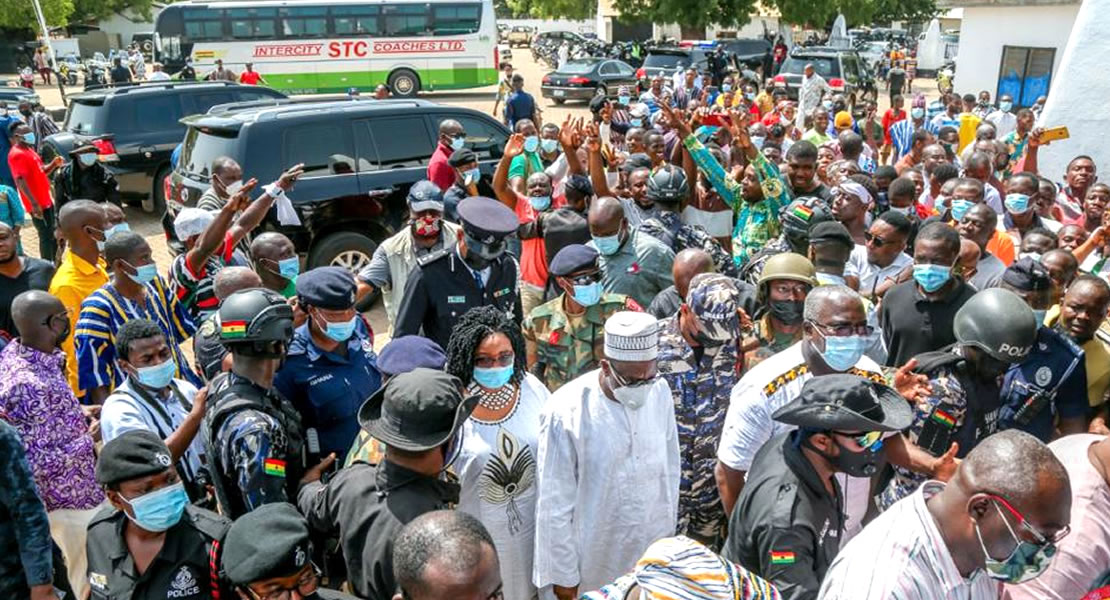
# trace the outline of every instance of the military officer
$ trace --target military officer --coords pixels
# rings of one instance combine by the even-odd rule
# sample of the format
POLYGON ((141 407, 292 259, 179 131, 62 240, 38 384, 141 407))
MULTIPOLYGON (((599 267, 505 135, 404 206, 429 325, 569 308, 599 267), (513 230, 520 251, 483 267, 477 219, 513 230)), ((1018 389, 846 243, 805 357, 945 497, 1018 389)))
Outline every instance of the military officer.
POLYGON ((522 321, 522 309, 518 292, 519 268, 515 260, 505 254, 507 237, 518 229, 518 219, 513 211, 495 200, 482 197, 469 197, 458 204, 458 212, 462 226, 455 247, 442 249, 418 260, 418 269, 411 274, 404 290, 404 296, 394 327, 394 336, 417 335, 423 328, 423 334, 445 348, 453 326, 459 317, 473 307, 492 305, 515 317, 516 322, 522 321))
POLYGON ((854 477, 871 477, 879 471, 883 432, 895 432, 910 425, 914 413, 900 394, 891 388, 856 375, 832 374, 809 378, 796 399, 772 413, 775 420, 799 428, 771 439, 758 451, 731 519, 723 556, 772 582, 786 598, 816 598, 822 578, 840 547, 845 522, 844 497, 833 475, 842 472, 854 477))
POLYGON ((551 262, 549 270, 562 294, 534 309, 524 322, 524 335, 526 342, 528 367, 552 392, 579 375, 598 368, 599 360, 604 359, 603 342, 604 323, 613 313, 626 310, 643 311, 642 307, 626 295, 603 293, 598 250, 582 244, 572 244, 561 249, 551 262))
POLYGON ((356 283, 349 270, 341 267, 320 267, 308 271, 296 279, 297 305, 309 315, 308 321, 296 329, 285 361, 274 380, 274 388, 294 406, 300 414, 306 431, 315 430, 319 440, 321 454, 335 453, 343 457, 359 432, 357 413, 362 401, 380 387, 381 375, 376 365, 377 358, 373 349, 373 339, 368 327, 356 310, 356 283))
POLYGON ((215 559, 230 522, 218 514, 190 505, 181 480, 173 465, 170 451, 160 437, 150 431, 134 430, 123 434, 104 445, 96 467, 96 480, 104 487, 111 506, 104 507, 89 523, 87 541, 88 572, 92 600, 123 599, 146 600, 171 598, 185 600, 213 598, 218 593, 225 598, 232 598, 233 591, 220 581, 215 559))
POLYGON ((224 541, 222 564, 227 578, 240 592, 240 597, 249 599, 276 598, 296 598, 306 600, 342 600, 356 597, 319 587, 320 572, 311 560, 312 549, 307 522, 292 504, 274 503, 259 508, 236 520, 228 531, 224 541))
POLYGON ((293 334, 293 309, 280 294, 264 288, 254 288, 237 292, 224 299, 218 310, 220 339, 232 356, 232 371, 219 374, 209 384, 208 404, 203 428, 208 462, 221 513, 232 518, 236 518, 266 503, 287 501, 296 497, 297 485, 306 464, 305 433, 298 413, 291 403, 272 387, 275 372, 284 358, 293 334))

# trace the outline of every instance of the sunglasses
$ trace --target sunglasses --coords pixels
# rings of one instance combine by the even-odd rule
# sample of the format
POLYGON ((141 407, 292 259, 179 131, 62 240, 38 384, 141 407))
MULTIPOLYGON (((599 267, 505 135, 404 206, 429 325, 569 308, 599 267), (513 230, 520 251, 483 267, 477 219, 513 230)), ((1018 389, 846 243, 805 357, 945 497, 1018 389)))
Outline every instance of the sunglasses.
POLYGON ((873 234, 869 232, 865 232, 864 235, 866 243, 875 247, 876 248, 881 248, 888 244, 894 243, 879 236, 873 234))
POLYGON ((600 281, 602 276, 600 271, 594 271, 594 272, 582 274, 575 276, 566 276, 567 281, 574 285, 585 286, 600 281))
POLYGON ((854 440, 860 447, 866 450, 878 451, 882 444, 882 432, 873 432, 852 433, 842 432, 833 432, 839 435, 854 440))

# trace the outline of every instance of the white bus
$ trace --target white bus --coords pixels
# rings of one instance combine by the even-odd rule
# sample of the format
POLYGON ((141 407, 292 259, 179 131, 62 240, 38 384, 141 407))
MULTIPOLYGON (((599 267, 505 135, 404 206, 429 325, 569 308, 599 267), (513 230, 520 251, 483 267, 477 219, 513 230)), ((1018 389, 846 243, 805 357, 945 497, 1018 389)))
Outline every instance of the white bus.
POLYGON ((155 29, 156 59, 174 74, 191 58, 199 77, 214 68, 214 60, 222 59, 224 67, 240 74, 248 62, 262 75, 269 86, 293 94, 345 92, 353 88, 369 92, 384 82, 395 96, 412 96, 421 91, 471 88, 497 84, 499 62, 493 0, 302 0, 222 1, 200 2, 188 0, 167 5, 157 17, 155 29))

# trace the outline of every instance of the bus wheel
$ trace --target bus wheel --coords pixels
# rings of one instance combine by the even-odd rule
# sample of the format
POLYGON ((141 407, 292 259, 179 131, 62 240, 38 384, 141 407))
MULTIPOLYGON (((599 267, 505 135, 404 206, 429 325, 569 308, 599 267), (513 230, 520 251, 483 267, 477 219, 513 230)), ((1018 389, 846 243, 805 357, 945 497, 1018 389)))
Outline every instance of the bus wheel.
POLYGON ((419 80, 416 74, 410 70, 406 69, 399 69, 391 74, 388 80, 388 84, 392 95, 396 97, 415 97, 419 89, 419 80))

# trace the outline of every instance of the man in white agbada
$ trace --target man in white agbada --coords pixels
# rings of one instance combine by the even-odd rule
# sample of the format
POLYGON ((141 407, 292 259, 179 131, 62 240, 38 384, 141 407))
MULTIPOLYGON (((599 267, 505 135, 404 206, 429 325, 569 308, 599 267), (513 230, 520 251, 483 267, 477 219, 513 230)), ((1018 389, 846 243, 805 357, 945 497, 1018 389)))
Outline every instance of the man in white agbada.
POLYGON ((806 115, 816 108, 821 105, 823 95, 831 92, 831 88, 822 76, 816 73, 813 64, 809 63, 805 65, 798 95, 799 102, 796 125, 799 130, 806 131, 804 120, 806 115))
POLYGON ((536 543, 533 579, 543 598, 576 599, 580 592, 596 590, 632 569, 645 550, 656 540, 673 535, 676 526, 680 469, 680 461, 673 402, 667 382, 657 376, 658 332, 657 320, 645 313, 617 312, 606 321, 604 333, 605 357, 599 369, 585 374, 561 387, 546 404, 541 419, 538 449, 536 543))

